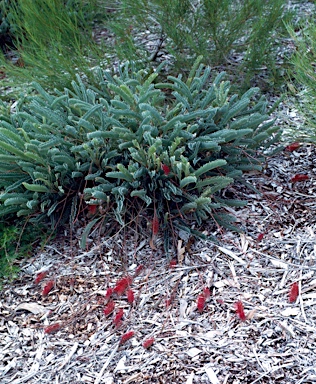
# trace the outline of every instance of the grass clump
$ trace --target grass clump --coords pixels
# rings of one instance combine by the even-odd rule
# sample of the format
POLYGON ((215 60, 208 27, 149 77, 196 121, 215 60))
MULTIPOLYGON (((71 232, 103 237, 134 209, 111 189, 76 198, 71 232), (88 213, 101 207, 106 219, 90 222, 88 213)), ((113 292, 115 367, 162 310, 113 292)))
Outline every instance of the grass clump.
POLYGON ((1 290, 3 280, 11 280, 17 277, 19 270, 16 261, 21 258, 24 258, 32 254, 34 244, 43 239, 44 235, 38 229, 34 231, 34 226, 30 225, 23 225, 23 227, 19 224, 11 220, 7 221, 2 220, 0 223, 0 288, 1 290))
POLYGON ((89 206, 97 206, 96 215, 89 224, 87 232, 102 221, 112 219, 123 225, 132 221, 142 212, 153 224, 153 232, 163 229, 167 239, 175 225, 191 232, 191 222, 199 223, 211 220, 232 229, 233 218, 225 213, 225 207, 244 205, 244 201, 223 199, 220 192, 229 185, 241 179, 244 171, 260 169, 264 157, 259 148, 268 147, 277 140, 280 134, 267 113, 267 103, 264 97, 255 97, 259 90, 253 87, 241 96, 230 94, 230 83, 224 80, 224 72, 210 82, 211 69, 199 64, 199 59, 192 68, 188 78, 168 76, 168 82, 159 83, 159 70, 151 74, 144 70, 136 71, 132 63, 123 65, 116 76, 101 70, 97 73, 99 88, 86 87, 80 78, 72 84, 73 88, 51 95, 35 84, 38 95, 29 97, 14 113, 0 117, 0 181, 4 192, 0 194, 0 216, 15 214, 40 223, 49 219, 54 227, 65 222, 72 223, 79 214, 89 211, 89 206))
POLYGON ((12 86, 30 82, 35 79, 43 85, 62 88, 70 85, 77 72, 84 72, 89 77, 91 67, 96 64, 100 65, 100 61, 104 61, 104 51, 93 41, 93 20, 96 15, 96 9, 98 9, 98 1, 71 0, 67 1, 57 0, 14 0, 6 4, 2 11, 6 13, 6 18, 9 22, 12 31, 9 36, 15 49, 9 48, 10 60, 4 54, 1 59, 1 64, 4 68, 9 80, 12 86))

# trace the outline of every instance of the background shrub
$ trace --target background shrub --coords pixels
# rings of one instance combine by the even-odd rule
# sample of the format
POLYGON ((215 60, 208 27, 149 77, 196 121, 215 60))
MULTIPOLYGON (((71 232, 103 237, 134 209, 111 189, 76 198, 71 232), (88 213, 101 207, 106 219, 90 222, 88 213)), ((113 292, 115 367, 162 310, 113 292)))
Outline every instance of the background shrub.
POLYGON ((278 46, 276 42, 285 31, 283 22, 291 18, 290 13, 283 8, 287 1, 281 0, 248 0, 244 1, 228 0, 219 1, 209 0, 194 2, 187 0, 171 0, 167 2, 163 0, 146 1, 142 0, 122 0, 117 6, 114 20, 108 22, 116 36, 120 57, 126 57, 126 52, 130 52, 136 58, 145 58, 151 60, 158 57, 163 52, 171 53, 175 60, 176 70, 189 70, 197 55, 203 55, 205 62, 213 67, 220 67, 230 73, 233 78, 248 87, 253 76, 266 70, 269 80, 270 87, 276 76, 278 46), (140 35, 148 35, 149 39, 144 39, 140 35))
POLYGON ((304 24, 288 26, 288 29, 295 43, 295 52, 291 57, 291 62, 292 66, 289 71, 290 81, 288 82, 289 88, 294 96, 297 107, 301 114, 307 120, 300 127, 300 132, 293 132, 293 135, 299 140, 311 141, 316 142, 316 121, 315 117, 316 111, 315 101, 316 95, 316 76, 315 71, 316 49, 316 30, 315 15, 313 18, 308 23, 304 19, 304 24), (296 31, 300 31, 299 35, 296 31))
POLYGON ((33 80, 40 81, 42 85, 59 87, 70 86, 71 81, 75 79, 75 73, 84 72, 89 77, 91 67, 104 61, 104 50, 93 41, 93 33, 94 19, 98 17, 98 0, 87 1, 81 0, 13 0, 2 4, 2 12, 5 16, 6 25, 10 28, 10 33, 6 32, 15 49, 10 51, 9 61, 6 56, 2 56, 1 64, 5 69, 10 81, 15 85, 29 82, 33 80))
POLYGON ((211 0, 204 0, 196 3, 188 0, 171 0, 167 2, 160 0, 123 0, 119 2, 74 0, 13 0, 5 3, 6 20, 10 20, 10 25, 15 31, 8 36, 13 39, 16 49, 14 61, 19 65, 12 65, 3 57, 0 63, 6 68, 6 72, 15 82, 39 81, 43 86, 62 89, 64 85, 68 87, 78 71, 88 77, 91 84, 93 80, 90 68, 96 66, 108 66, 117 59, 138 61, 138 68, 157 66, 161 56, 168 57, 175 66, 174 72, 189 71, 197 56, 202 54, 206 62, 219 72, 226 69, 234 83, 245 84, 243 89, 247 89, 255 76, 262 78, 263 71, 270 87, 277 77, 278 67, 276 63, 278 48, 277 41, 284 31, 283 22, 291 17, 284 9, 285 0, 252 0, 240 1, 226 0, 218 2, 211 0))
POLYGON ((190 220, 200 224, 206 220, 212 220, 229 227, 233 219, 222 210, 227 206, 239 206, 246 203, 235 199, 230 200, 221 198, 221 190, 242 177, 243 171, 259 169, 264 158, 260 147, 270 145, 280 137, 277 129, 267 115, 267 103, 264 97, 256 97, 258 89, 252 88, 240 97, 229 94, 230 83, 223 80, 224 72, 210 82, 210 68, 206 68, 197 61, 187 78, 168 76, 168 83, 159 83, 159 70, 149 75, 145 70, 137 71, 132 64, 125 64, 115 76, 99 70, 97 74, 99 89, 87 88, 78 76, 78 82, 73 82, 73 89, 51 95, 35 84, 38 95, 29 97, 11 114, 2 115, 0 126, 0 187, 5 190, 0 196, 0 215, 5 216, 11 214, 30 217, 32 221, 42 222, 49 218, 54 226, 67 222, 73 223, 75 217, 90 205, 97 206, 96 217, 89 223, 88 230, 104 219, 114 219, 121 225, 128 223, 141 213, 153 223, 153 232, 164 229, 167 239, 170 226, 178 226, 191 231, 190 220))

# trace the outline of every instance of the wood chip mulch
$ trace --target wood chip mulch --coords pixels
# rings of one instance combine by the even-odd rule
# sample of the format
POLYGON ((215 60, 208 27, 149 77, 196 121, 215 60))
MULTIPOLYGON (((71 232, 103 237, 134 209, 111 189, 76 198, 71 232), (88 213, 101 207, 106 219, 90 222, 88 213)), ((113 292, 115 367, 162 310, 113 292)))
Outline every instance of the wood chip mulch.
POLYGON ((87 251, 79 250, 78 240, 69 241, 67 232, 28 259, 21 262, 21 272, 17 282, 5 284, 0 294, 0 382, 13 384, 28 383, 107 383, 209 383, 213 384, 278 383, 316 383, 316 226, 315 222, 316 194, 316 147, 305 144, 293 152, 285 151, 269 159, 264 173, 248 174, 246 180, 262 193, 258 194, 242 186, 229 192, 248 197, 249 205, 234 211, 240 224, 246 231, 242 234, 213 229, 221 244, 182 238, 178 242, 178 253, 176 263, 167 258, 160 247, 156 251, 149 246, 149 238, 137 239, 135 234, 121 233, 111 239, 101 238, 91 243, 87 251), (308 175, 308 180, 294 182, 290 179, 299 174, 308 175), (108 288, 115 289, 110 298, 106 298, 108 288), (134 301, 129 291, 129 302, 126 290, 133 290, 134 301), (104 309, 109 312, 114 302, 114 310, 105 316, 104 309), (148 349, 142 345, 146 341, 148 349))

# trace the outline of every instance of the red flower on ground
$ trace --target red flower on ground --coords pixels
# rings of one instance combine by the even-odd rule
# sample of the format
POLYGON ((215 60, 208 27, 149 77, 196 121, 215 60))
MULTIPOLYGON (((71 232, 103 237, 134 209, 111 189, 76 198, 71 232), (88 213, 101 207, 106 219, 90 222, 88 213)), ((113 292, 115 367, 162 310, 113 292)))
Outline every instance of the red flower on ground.
POLYGON ((119 344, 123 344, 127 341, 134 336, 134 331, 130 331, 122 335, 121 339, 119 344))
POLYGON ((285 150, 292 152, 299 148, 300 147, 300 143, 296 142, 293 143, 285 147, 285 150))
POLYGON ((259 243, 262 239, 263 241, 264 236, 263 232, 262 234, 261 232, 257 237, 257 240, 259 243))
POLYGON ((198 296, 197 301, 197 308, 200 313, 202 313, 204 309, 205 305, 205 300, 206 302, 204 294, 202 294, 198 296))
POLYGON ((112 288, 108 288, 105 295, 105 300, 109 300, 113 293, 113 289, 112 288))
POLYGON ((117 327, 121 324, 121 320, 122 320, 124 313, 124 311, 121 307, 117 312, 113 320, 114 325, 117 327))
POLYGON ((47 273, 49 272, 46 271, 38 273, 34 281, 35 284, 39 284, 47 275, 47 273))
POLYGON ((43 289, 42 294, 43 296, 47 296, 52 289, 53 289, 54 285, 54 281, 52 280, 51 280, 47 282, 43 289))
POLYGON ((105 307, 103 311, 105 315, 106 316, 107 316, 111 313, 112 313, 115 307, 115 303, 112 301, 110 301, 105 307))
POLYGON ((146 349, 150 348, 153 344, 155 340, 154 337, 151 337, 147 339, 142 343, 144 344, 142 344, 145 349, 146 349))
POLYGON ((44 328, 44 333, 49 334, 55 332, 60 329, 61 325, 59 323, 55 323, 55 324, 50 325, 44 328))
POLYGON ((114 288, 113 292, 120 296, 124 293, 127 288, 132 282, 132 278, 128 276, 121 279, 117 282, 115 287, 114 288))
POLYGON ((240 301, 236 302, 235 305, 236 313, 238 317, 241 321, 245 321, 246 320, 246 316, 244 312, 244 310, 243 303, 240 301))
POLYGON ((297 298, 299 294, 299 286, 297 282, 294 282, 291 286, 289 296, 289 302, 292 303, 296 302, 297 298))
POLYGON ((298 174, 294 175, 291 179, 292 184, 293 183, 302 181, 309 180, 309 176, 304 174, 298 174))
POLYGON ((132 304, 134 301, 134 294, 133 290, 129 289, 127 292, 127 299, 130 304, 132 304))

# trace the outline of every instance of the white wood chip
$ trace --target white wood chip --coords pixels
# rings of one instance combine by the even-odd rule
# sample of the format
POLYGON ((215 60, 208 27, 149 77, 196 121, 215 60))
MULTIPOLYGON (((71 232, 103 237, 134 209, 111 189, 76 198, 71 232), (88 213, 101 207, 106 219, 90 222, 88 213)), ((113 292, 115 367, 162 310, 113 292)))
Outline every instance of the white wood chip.
POLYGON ((235 260, 240 264, 242 265, 246 265, 247 263, 233 252, 232 251, 220 246, 216 247, 222 252, 227 255, 231 257, 235 260))
POLYGON ((216 374, 213 369, 210 365, 206 365, 204 368, 207 375, 209 379, 212 384, 220 384, 220 381, 218 379, 216 374))
POLYGON ((22 303, 17 306, 16 305, 15 311, 25 310, 34 314, 44 314, 50 311, 53 308, 48 308, 38 304, 39 303, 32 302, 28 302, 26 303, 22 303))
POLYGON ((192 348, 185 352, 189 355, 189 356, 193 358, 194 357, 198 355, 203 351, 199 349, 194 347, 195 348, 192 348))
POLYGON ((300 308, 296 307, 289 307, 287 308, 281 312, 281 315, 285 317, 293 316, 297 316, 301 311, 300 312, 300 308))
POLYGON ((194 372, 190 372, 192 373, 188 376, 186 383, 187 384, 193 384, 194 376, 195 376, 194 372))

